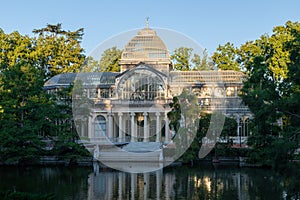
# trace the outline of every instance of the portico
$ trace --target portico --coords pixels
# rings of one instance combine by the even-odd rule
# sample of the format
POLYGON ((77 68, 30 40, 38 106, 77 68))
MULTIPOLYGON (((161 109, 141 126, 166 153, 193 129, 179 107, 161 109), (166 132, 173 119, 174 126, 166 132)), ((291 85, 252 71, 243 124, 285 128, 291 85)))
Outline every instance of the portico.
POLYGON ((169 130, 169 126, 166 112, 156 111, 147 112, 135 111, 131 111, 123 112, 117 111, 119 112, 103 113, 97 113, 97 116, 94 117, 94 132, 95 132, 91 138, 92 140, 101 142, 106 140, 101 140, 101 138, 108 138, 112 143, 135 142, 158 142, 167 143, 171 140, 169 130), (100 116, 106 119, 104 121, 99 121, 100 116))

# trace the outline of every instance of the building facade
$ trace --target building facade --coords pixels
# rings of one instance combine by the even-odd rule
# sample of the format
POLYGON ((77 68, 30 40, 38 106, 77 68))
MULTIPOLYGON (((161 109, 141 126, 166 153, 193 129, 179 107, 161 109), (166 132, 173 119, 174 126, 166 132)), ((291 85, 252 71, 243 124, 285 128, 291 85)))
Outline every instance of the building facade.
POLYGON ((112 144, 137 143, 142 142, 167 144, 171 142, 175 133, 169 125, 169 120, 167 114, 171 109, 169 105, 174 96, 178 96, 186 88, 197 97, 199 107, 207 112, 219 111, 228 116, 236 119, 238 123, 237 136, 246 137, 249 133, 247 121, 251 115, 247 107, 242 104, 239 94, 244 76, 243 72, 214 70, 206 71, 174 71, 167 47, 154 30, 147 27, 138 32, 127 44, 123 50, 121 59, 119 63, 120 67, 120 72, 95 72, 75 74, 71 73, 58 75, 52 78, 45 83, 45 89, 50 92, 56 90, 60 87, 66 87, 76 80, 80 80, 85 98, 92 100, 92 104, 89 108, 89 115, 79 115, 74 117, 76 124, 78 133, 81 138, 97 144, 111 142, 112 144))

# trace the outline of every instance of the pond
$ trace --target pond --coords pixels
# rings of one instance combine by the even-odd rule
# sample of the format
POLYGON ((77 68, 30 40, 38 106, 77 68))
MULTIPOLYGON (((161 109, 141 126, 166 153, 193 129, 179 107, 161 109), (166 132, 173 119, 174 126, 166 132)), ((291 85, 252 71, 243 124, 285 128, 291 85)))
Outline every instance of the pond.
POLYGON ((238 199, 300 199, 300 191, 292 185, 298 180, 279 176, 270 170, 260 169, 248 169, 236 167, 231 165, 227 166, 202 164, 193 167, 187 166, 181 166, 165 168, 154 172, 140 173, 127 173, 100 167, 97 164, 92 167, 27 167, 23 168, 11 167, 0 167, 0 190, 12 190, 42 194, 51 193, 55 195, 55 199, 91 199, 179 199, 238 199))

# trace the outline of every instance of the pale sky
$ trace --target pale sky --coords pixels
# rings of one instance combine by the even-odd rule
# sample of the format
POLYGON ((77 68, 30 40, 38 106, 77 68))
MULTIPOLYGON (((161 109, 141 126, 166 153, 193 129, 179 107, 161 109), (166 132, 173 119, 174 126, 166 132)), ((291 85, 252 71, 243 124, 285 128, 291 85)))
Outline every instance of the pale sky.
POLYGON ((30 35, 33 29, 45 27, 47 23, 51 24, 62 23, 64 29, 72 31, 82 27, 85 34, 83 38, 82 45, 87 55, 100 43, 113 36, 125 31, 145 27, 145 17, 150 17, 149 23, 150 27, 165 28, 174 30, 182 33, 192 38, 200 45, 208 50, 209 54, 213 53, 219 44, 224 44, 229 41, 237 46, 249 40, 257 39, 261 34, 271 33, 273 26, 283 25, 287 20, 296 21, 300 21, 300 0, 273 1, 269 0, 254 0, 250 1, 234 0, 214 0, 206 1, 202 0, 194 1, 162 1, 155 0, 143 1, 112 1, 88 0, 84 1, 72 0, 44 0, 40 1, 30 0, 23 1, 19 0, 10 0, 1 2, 0 13, 0 27, 7 33, 17 30, 21 33, 30 35))

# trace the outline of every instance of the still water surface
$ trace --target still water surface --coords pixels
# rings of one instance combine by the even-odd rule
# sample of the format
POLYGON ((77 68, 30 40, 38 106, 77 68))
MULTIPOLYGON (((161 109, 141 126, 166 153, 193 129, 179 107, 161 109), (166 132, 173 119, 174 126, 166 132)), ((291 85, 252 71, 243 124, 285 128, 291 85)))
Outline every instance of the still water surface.
POLYGON ((204 165, 194 167, 182 166, 162 169, 158 171, 147 173, 133 174, 107 169, 99 168, 98 166, 90 167, 29 167, 25 168, 9 167, 0 167, 0 190, 12 190, 36 193, 52 193, 56 195, 56 199, 91 199, 177 199, 226 199, 230 200, 237 199, 296 199, 300 197, 300 192, 291 186, 291 180, 278 175, 271 171, 260 169, 242 169, 231 166, 219 166, 204 165))

